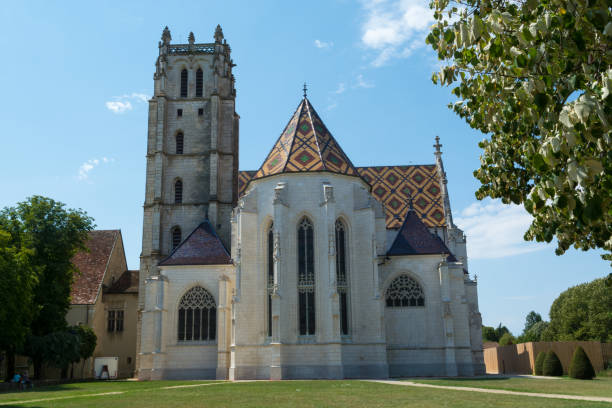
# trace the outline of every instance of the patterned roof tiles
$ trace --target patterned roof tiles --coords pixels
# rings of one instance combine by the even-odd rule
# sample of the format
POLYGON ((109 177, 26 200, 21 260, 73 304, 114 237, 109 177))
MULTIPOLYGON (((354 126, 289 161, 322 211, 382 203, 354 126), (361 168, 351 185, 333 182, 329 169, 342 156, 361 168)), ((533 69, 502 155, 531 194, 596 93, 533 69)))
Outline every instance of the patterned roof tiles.
MULTIPOLYGON (((436 165, 425 165, 389 166, 357 167, 356 169, 359 174, 371 187, 372 195, 382 203, 386 214, 386 225, 388 229, 397 229, 401 227, 409 208, 408 201, 411 195, 416 213, 427 227, 445 227, 445 218, 441 194, 440 181, 436 165)), ((239 195, 244 194, 247 184, 254 176, 257 171, 241 171, 239 175, 239 195)))
POLYGON ((348 157, 328 130, 306 96, 301 102, 288 124, 259 169, 251 179, 256 179, 282 173, 322 171, 326 171, 359 177, 358 173, 348 157))
POLYGON ((230 255, 208 220, 205 220, 167 257, 159 262, 159 266, 184 265, 219 265, 231 263, 230 255))
POLYGON ((71 288, 71 304, 94 304, 102 284, 107 265, 114 246, 120 235, 120 230, 95 230, 89 232, 86 244, 88 251, 80 251, 72 258, 72 262, 81 273, 74 276, 74 281, 71 288))

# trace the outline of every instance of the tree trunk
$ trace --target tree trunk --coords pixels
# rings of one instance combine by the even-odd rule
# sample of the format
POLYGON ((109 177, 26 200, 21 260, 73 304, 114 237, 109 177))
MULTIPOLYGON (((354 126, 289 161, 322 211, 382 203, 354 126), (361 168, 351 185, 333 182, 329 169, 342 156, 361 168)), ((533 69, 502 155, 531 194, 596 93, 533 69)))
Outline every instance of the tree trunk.
POLYGON ((6 366, 7 370, 6 375, 6 381, 10 381, 14 375, 15 373, 15 355, 14 351, 10 350, 6 352, 6 366))

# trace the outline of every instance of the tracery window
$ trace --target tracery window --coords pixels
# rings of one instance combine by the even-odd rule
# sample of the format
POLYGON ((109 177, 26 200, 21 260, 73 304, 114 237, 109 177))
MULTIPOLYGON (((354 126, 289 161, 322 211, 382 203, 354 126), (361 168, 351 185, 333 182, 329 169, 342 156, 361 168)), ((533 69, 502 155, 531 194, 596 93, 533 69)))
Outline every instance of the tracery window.
POLYGON ((348 302, 348 280, 347 253, 347 249, 346 228, 341 220, 337 220, 335 224, 335 236, 336 258, 336 273, 337 289, 339 296, 340 318, 340 327, 342 335, 349 335, 348 302))
POLYGON ((184 142, 184 136, 182 132, 179 132, 176 136, 176 154, 183 154, 184 142))
POLYGON ((268 230, 267 239, 267 334, 270 338, 272 335, 272 296, 274 281, 274 245, 273 224, 271 224, 268 230))
POLYGON ((186 98, 188 95, 188 73, 187 69, 183 69, 181 72, 180 85, 180 97, 186 98))
POLYGON ((178 341, 200 341, 215 340, 216 332, 216 305, 213 296, 205 289, 199 286, 191 288, 180 300, 178 312, 178 341))
POLYGON ((203 93, 203 72, 201 68, 197 68, 199 69, 196 72, 196 97, 202 97, 203 93))
POLYGON ((172 250, 174 250, 180 244, 182 239, 182 235, 180 227, 177 226, 173 228, 171 233, 172 237, 172 250))
POLYGON ((181 180, 180 179, 175 181, 175 195, 174 200, 176 204, 181 204, 183 200, 183 184, 181 180))
POLYGON ((311 222, 308 218, 304 217, 298 225, 298 287, 299 309, 299 335, 315 335, 315 283, 314 260, 313 227, 311 222))
POLYGON ((424 306, 424 293, 422 287, 416 280, 406 275, 400 275, 392 281, 385 293, 387 307, 401 307, 424 306))

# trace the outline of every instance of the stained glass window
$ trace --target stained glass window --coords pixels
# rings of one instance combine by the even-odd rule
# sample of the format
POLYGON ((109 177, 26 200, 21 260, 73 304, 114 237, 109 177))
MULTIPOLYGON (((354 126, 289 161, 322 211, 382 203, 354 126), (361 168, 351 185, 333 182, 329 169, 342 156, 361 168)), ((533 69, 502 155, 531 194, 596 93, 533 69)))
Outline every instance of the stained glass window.
POLYGON ((385 294, 387 307, 403 307, 424 306, 424 293, 420 284, 414 279, 406 275, 400 275, 391 282, 385 294))
POLYGON ((178 312, 178 341, 200 341, 215 340, 216 334, 216 305, 213 297, 207 290, 199 286, 196 286, 188 291, 181 299, 178 312))

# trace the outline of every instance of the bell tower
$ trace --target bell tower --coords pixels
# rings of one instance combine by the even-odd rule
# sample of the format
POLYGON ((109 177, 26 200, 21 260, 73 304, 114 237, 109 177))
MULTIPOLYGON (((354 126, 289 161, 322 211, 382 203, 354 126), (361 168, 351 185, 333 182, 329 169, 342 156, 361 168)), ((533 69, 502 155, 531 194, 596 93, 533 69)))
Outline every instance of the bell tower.
MULTIPOLYGON (((139 312, 144 307, 145 280, 158 275, 158 262, 164 258, 202 222, 207 218, 229 250, 231 233, 230 218, 238 197, 238 146, 239 116, 235 111, 235 79, 232 73, 231 49, 224 37, 221 27, 217 25, 212 43, 196 43, 194 34, 190 33, 187 44, 173 44, 169 27, 164 28, 159 45, 159 55, 155 64, 153 97, 149 101, 146 177, 146 185, 139 290, 139 312)), ((141 345, 139 321, 138 351, 141 345)))

